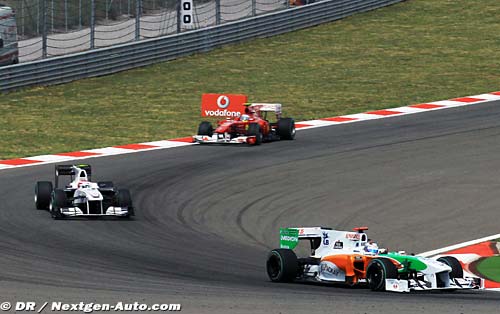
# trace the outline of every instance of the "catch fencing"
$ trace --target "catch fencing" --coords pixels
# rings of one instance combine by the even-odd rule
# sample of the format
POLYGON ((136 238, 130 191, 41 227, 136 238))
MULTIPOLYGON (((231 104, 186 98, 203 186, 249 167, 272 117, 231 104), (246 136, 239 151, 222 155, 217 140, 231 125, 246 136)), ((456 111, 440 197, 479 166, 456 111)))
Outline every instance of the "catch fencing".
POLYGON ((18 26, 19 50, 19 58, 20 62, 30 61, 124 43, 162 36, 202 28, 282 9, 287 8, 289 4, 288 0, 193 0, 193 25, 188 28, 181 25, 179 17, 180 11, 179 1, 171 0, 0 0, 15 9, 18 26))
POLYGON ((340 19, 356 13, 375 9, 400 2, 405 0, 327 0, 311 4, 223 23, 217 25, 171 35, 103 48, 30 62, 0 68, 0 91, 8 91, 28 86, 57 84, 88 77, 104 75, 172 59, 197 52, 207 51, 219 46, 258 37, 267 37, 340 19))

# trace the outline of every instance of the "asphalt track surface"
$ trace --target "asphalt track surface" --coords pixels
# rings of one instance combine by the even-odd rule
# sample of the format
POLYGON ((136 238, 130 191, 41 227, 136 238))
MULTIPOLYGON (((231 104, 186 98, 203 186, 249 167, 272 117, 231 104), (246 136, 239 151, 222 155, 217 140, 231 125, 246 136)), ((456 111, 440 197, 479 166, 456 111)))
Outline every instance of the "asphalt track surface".
POLYGON ((35 210, 33 202, 33 188, 36 180, 52 180, 54 165, 46 165, 0 171, 0 301, 124 302, 159 303, 182 303, 184 313, 397 313, 498 313, 500 309, 500 293, 484 291, 467 291, 405 294, 377 293, 364 289, 306 284, 276 284, 268 281, 264 266, 268 250, 278 245, 278 231, 281 226, 329 226, 343 230, 362 225, 370 226, 369 235, 390 249, 405 249, 409 252, 421 252, 497 233, 500 217, 500 102, 482 104, 419 114, 300 131, 296 140, 264 144, 258 147, 234 146, 193 146, 90 159, 97 180, 113 180, 117 186, 130 188, 138 215, 132 220, 77 220, 53 221, 47 212, 35 210))

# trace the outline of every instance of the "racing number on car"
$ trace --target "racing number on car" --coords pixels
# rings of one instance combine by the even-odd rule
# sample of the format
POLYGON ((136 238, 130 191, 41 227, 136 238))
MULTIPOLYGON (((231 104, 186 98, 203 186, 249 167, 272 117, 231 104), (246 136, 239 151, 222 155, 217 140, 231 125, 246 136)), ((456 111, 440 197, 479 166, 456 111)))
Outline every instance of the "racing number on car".
POLYGON ((329 238, 328 240, 329 236, 328 233, 324 232, 323 233, 323 245, 329 245, 329 238))

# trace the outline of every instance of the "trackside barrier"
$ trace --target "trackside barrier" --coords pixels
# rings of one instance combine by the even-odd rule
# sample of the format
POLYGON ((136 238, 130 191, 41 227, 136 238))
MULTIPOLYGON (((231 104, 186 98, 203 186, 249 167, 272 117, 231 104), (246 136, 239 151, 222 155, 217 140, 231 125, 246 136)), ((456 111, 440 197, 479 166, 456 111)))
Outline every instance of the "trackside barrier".
POLYGON ((0 68, 0 91, 4 92, 30 86, 59 84, 90 77, 101 76, 176 58, 198 52, 207 51, 226 44, 239 42, 253 38, 272 36, 337 20, 361 12, 368 11, 400 2, 405 0, 328 0, 312 4, 240 20, 206 28, 173 35, 130 43, 79 53, 9 66, 0 68))

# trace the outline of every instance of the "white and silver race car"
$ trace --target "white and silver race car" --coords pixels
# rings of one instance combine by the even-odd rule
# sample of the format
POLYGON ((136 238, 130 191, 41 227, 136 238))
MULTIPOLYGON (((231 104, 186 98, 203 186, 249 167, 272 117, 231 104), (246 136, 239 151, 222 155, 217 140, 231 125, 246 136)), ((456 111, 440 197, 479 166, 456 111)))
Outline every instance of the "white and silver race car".
POLYGON ((116 189, 111 181, 97 182, 91 182, 91 166, 84 164, 82 165, 55 165, 55 189, 50 181, 37 181, 35 188, 35 204, 37 209, 42 210, 49 210, 53 219, 58 219, 66 217, 75 217, 84 216, 88 217, 107 216, 123 217, 127 218, 134 215, 134 210, 129 190, 125 189, 116 189), (70 176, 70 181, 63 188, 59 188, 60 176, 70 176))

